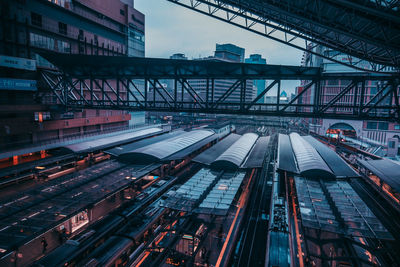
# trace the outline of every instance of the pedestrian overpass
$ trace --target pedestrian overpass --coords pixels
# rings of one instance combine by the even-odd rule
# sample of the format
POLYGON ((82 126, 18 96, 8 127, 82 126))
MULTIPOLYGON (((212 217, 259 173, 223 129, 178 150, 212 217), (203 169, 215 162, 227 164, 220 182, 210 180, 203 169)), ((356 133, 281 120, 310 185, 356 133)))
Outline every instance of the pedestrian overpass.
POLYGON ((44 87, 57 97, 57 103, 71 109, 107 109, 137 111, 187 112, 297 117, 350 119, 400 121, 399 88, 399 76, 395 74, 375 74, 361 72, 349 73, 325 73, 319 68, 296 66, 251 64, 222 62, 202 60, 183 60, 148 58, 116 57, 89 55, 76 55, 52 53, 41 54, 59 68, 58 72, 41 70, 44 87), (302 81, 303 85, 296 96, 283 104, 280 99, 281 83, 285 80, 295 80, 302 81), (271 80, 262 93, 252 100, 246 99, 246 80, 271 80), (333 97, 322 86, 328 81, 346 80, 349 84, 333 97), (217 79, 233 80, 232 86, 216 99, 215 95, 215 83, 217 79), (274 88, 276 92, 275 103, 259 103, 259 99, 274 88), (201 94, 192 88, 191 81, 200 79, 206 81, 206 88, 201 94), (377 92, 372 95, 367 90, 366 82, 376 80, 377 92), (233 102, 228 100, 232 92, 240 92, 240 100, 233 102), (166 88, 162 81, 164 79, 173 80, 174 88, 166 88), (346 98, 353 97, 351 102, 342 100, 346 98))

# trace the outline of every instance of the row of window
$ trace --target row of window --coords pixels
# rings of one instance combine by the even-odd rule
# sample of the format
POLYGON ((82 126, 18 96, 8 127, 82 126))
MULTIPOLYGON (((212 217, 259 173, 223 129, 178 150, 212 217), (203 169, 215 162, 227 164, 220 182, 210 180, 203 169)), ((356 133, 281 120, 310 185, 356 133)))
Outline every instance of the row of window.
MULTIPOLYGON (((31 24, 40 27, 42 27, 42 15, 38 14, 34 12, 31 12, 31 24)), ((60 34, 67 35, 67 24, 60 22, 58 22, 58 30, 60 34)))
POLYGON ((387 130, 389 129, 389 125, 388 122, 367 122, 367 127, 366 127, 367 129, 376 130, 387 130))
POLYGON ((31 31, 30 36, 30 44, 35 47, 51 50, 64 53, 70 53, 71 51, 71 47, 70 43, 60 40, 56 40, 53 38, 39 34, 33 33, 31 31))

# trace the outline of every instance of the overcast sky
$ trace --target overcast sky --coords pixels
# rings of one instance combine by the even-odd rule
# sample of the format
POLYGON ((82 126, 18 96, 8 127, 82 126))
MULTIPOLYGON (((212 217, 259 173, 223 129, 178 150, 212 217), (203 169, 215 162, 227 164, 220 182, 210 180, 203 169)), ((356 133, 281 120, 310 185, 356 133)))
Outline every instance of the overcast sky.
MULTIPOLYGON (((256 34, 196 12, 164 0, 135 0, 135 8, 146 15, 145 23, 146 57, 157 57, 166 58, 175 53, 184 53, 189 59, 213 55, 216 43, 231 43, 244 48, 246 58, 251 54, 260 54, 266 59, 268 64, 295 65, 300 65, 302 52, 298 50, 268 39, 256 34)), ((296 81, 283 82, 283 89, 289 93, 293 92, 294 87, 300 83, 296 81)))

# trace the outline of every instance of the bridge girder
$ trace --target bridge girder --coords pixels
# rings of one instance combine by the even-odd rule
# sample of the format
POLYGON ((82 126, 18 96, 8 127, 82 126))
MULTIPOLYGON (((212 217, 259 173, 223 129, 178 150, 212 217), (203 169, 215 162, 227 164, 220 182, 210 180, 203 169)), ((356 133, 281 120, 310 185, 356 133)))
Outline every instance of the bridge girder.
POLYGON ((190 85, 192 80, 177 76, 172 78, 176 86, 171 90, 165 87, 159 77, 147 77, 141 79, 119 76, 114 79, 98 77, 84 78, 75 77, 60 73, 41 71, 42 78, 50 92, 56 96, 58 104, 68 109, 105 109, 135 111, 180 112, 224 114, 255 115, 289 117, 326 118, 364 120, 380 120, 400 122, 399 88, 397 79, 382 78, 377 81, 378 92, 373 96, 366 97, 366 85, 367 79, 362 77, 355 77, 347 78, 348 86, 342 89, 338 94, 332 95, 327 93, 322 84, 333 79, 329 77, 321 77, 310 80, 303 86, 303 90, 288 102, 283 102, 279 97, 281 79, 275 78, 259 97, 260 98, 273 88, 277 89, 277 94, 273 103, 262 103, 242 97, 237 102, 229 101, 229 96, 233 93, 239 91, 241 96, 245 96, 246 82, 249 78, 245 76, 232 80, 232 86, 219 98, 214 97, 215 91, 215 78, 204 79, 207 85, 204 92, 196 92, 190 85), (343 101, 344 97, 355 96, 354 101, 343 101), (311 102, 304 100, 306 95, 314 100, 311 102), (145 86, 140 87, 138 82, 145 86))

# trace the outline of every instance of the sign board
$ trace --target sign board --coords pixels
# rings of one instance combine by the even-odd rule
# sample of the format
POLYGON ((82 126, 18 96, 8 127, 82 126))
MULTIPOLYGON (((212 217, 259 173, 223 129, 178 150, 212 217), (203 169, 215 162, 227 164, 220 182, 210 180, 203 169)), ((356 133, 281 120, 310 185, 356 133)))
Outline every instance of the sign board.
POLYGON ((36 69, 36 61, 34 60, 23 58, 0 55, 0 66, 2 67, 6 67, 19 69, 23 69, 33 71, 37 70, 36 69))
POLYGON ((37 85, 36 87, 37 82, 34 80, 28 80, 14 79, 4 78, 0 78, 0 90, 12 90, 31 91, 37 91, 37 85))

